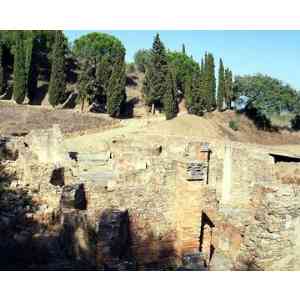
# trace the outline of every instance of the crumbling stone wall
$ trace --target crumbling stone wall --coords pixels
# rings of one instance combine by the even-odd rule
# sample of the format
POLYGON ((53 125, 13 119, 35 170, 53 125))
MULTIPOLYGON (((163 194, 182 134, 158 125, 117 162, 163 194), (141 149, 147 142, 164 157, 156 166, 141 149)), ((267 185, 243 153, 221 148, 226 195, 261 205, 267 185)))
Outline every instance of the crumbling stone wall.
POLYGON ((237 143, 224 144, 217 141, 206 142, 196 139, 189 139, 182 137, 170 137, 162 139, 149 135, 142 141, 137 138, 118 137, 99 144, 96 153, 66 153, 58 127, 44 131, 32 132, 28 137, 19 139, 17 160, 12 164, 18 175, 17 185, 26 186, 38 202, 47 205, 47 216, 59 215, 63 241, 71 247, 66 251, 80 260, 90 260, 90 264, 102 264, 111 269, 127 268, 120 264, 120 260, 131 260, 131 264, 140 269, 166 265, 179 265, 189 257, 203 260, 205 266, 212 270, 257 269, 267 270, 300 269, 300 259, 298 254, 300 245, 298 231, 300 227, 299 181, 300 165, 295 162, 275 162, 266 150, 256 149, 237 143), (121 245, 116 253, 113 249, 116 242, 121 245), (128 217, 128 223, 121 221, 124 214, 128 217), (103 232, 103 228, 110 228, 111 232, 103 232), (110 210, 111 216, 107 215, 110 210))

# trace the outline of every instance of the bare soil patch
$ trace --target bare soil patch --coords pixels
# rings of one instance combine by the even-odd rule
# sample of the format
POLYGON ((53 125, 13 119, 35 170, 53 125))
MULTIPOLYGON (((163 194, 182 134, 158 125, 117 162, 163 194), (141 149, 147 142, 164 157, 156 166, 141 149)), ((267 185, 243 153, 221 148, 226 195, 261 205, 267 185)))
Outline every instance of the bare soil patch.
POLYGON ((86 133, 99 132, 112 128, 120 126, 120 121, 111 118, 106 115, 89 113, 84 114, 71 110, 55 110, 38 106, 20 105, 15 105, 5 101, 0 101, 0 134, 7 135, 26 135, 30 130, 37 129, 44 129, 52 127, 53 124, 59 124, 62 130, 65 135, 82 134, 86 133))
POLYGON ((199 137, 234 141, 246 143, 252 143, 264 145, 279 145, 296 144, 300 145, 300 132, 291 132, 287 130, 270 132, 257 129, 253 122, 244 115, 238 115, 232 111, 227 111, 223 112, 215 112, 209 113, 202 117, 186 114, 181 115, 169 121, 165 121, 157 123, 153 123, 148 129, 149 131, 163 135, 199 137), (236 131, 230 128, 229 125, 230 120, 237 120, 238 126, 238 130, 236 131))

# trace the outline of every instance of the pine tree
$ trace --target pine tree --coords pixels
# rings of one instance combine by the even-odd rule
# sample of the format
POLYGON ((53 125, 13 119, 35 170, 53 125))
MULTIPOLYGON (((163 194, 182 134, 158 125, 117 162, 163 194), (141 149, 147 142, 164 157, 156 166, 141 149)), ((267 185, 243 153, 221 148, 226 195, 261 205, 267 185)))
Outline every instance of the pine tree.
POLYGON ((111 76, 109 82, 107 90, 107 110, 108 114, 112 117, 119 117, 121 113, 122 107, 126 99, 126 92, 125 88, 126 84, 126 67, 124 62, 124 58, 119 56, 114 64, 111 76))
POLYGON ((150 61, 148 68, 148 72, 146 80, 145 79, 144 84, 149 86, 142 88, 145 94, 147 101, 146 99, 148 105, 154 105, 155 107, 162 106, 163 102, 163 98, 166 90, 166 79, 168 70, 167 61, 167 57, 166 53, 165 48, 159 37, 159 33, 155 37, 151 50, 150 61))
POLYGON ((105 109, 107 100, 106 93, 112 71, 112 69, 110 61, 108 55, 103 55, 103 56, 99 58, 96 69, 96 91, 95 98, 96 98, 99 105, 105 109))
POLYGON ((177 113, 177 108, 176 91, 176 87, 174 77, 174 75, 170 69, 169 69, 167 74, 166 81, 166 88, 165 93, 163 97, 164 113, 165 111, 166 120, 169 120, 175 117, 177 113))
POLYGON ((223 110, 225 99, 225 80, 224 67, 222 59, 220 59, 219 68, 218 86, 217 102, 218 110, 221 111, 223 110))
POLYGON ((182 52, 185 56, 186 53, 185 44, 182 44, 182 52))
POLYGON ((89 104, 91 101, 91 97, 93 97, 93 90, 92 86, 93 84, 91 79, 91 75, 92 69, 91 71, 91 66, 88 61, 89 60, 84 60, 83 64, 82 65, 80 74, 79 79, 79 83, 78 87, 79 93, 79 99, 81 107, 81 112, 84 112, 86 108, 89 104))
POLYGON ((49 103, 53 106, 55 106, 63 101, 65 96, 65 89, 66 85, 65 78, 65 43, 63 33, 62 31, 56 31, 55 38, 54 47, 52 53, 52 62, 50 82, 49 89, 49 103))
POLYGON ((3 46, 1 40, 0 43, 0 95, 2 95, 4 93, 5 89, 5 77, 3 65, 3 46))
POLYGON ((15 38, 16 38, 15 42, 14 57, 14 66, 13 70, 14 74, 13 76, 14 80, 13 89, 13 97, 15 101, 19 104, 23 103, 26 93, 26 80, 25 59, 24 34, 23 32, 18 30, 16 33, 15 38))

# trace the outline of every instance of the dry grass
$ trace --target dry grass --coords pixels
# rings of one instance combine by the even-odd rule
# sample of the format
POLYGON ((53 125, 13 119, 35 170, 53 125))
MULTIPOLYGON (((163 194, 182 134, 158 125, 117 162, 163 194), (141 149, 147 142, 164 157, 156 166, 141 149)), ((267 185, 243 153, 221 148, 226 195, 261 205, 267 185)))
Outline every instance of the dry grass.
POLYGON ((291 121, 295 116, 295 114, 291 113, 287 113, 289 114, 279 115, 270 115, 269 117, 271 121, 272 125, 272 126, 276 126, 282 128, 289 128, 291 125, 291 121))
POLYGON ((243 115, 236 115, 236 113, 232 111, 226 111, 222 113, 218 112, 207 113, 204 117, 199 117, 192 115, 184 114, 172 120, 152 124, 147 130, 165 136, 172 135, 209 138, 223 140, 228 140, 240 142, 251 143, 266 145, 275 145, 300 144, 300 132, 291 132, 286 130, 275 132, 269 132, 257 129, 253 122, 243 115), (238 131, 232 130, 229 126, 229 122, 232 120, 237 120, 238 124, 238 131))
POLYGON ((120 122, 117 120, 112 119, 105 115, 101 114, 91 114, 93 113, 82 114, 78 112, 70 110, 56 110, 45 108, 38 106, 17 105, 11 104, 7 101, 0 101, 0 134, 9 135, 23 135, 34 129, 45 129, 50 127, 54 124, 59 124, 64 134, 68 135, 76 133, 94 132, 106 130, 106 129, 118 126, 120 122))

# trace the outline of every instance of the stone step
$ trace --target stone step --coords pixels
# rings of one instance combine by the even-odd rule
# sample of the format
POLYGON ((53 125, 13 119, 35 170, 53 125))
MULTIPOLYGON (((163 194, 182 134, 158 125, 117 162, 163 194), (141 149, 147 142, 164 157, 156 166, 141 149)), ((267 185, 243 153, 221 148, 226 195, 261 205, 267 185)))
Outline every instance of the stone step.
POLYGON ((105 162, 109 160, 110 158, 110 152, 102 152, 98 153, 78 153, 77 156, 77 161, 80 162, 100 162, 105 162))
POLYGON ((113 172, 111 171, 102 171, 98 172, 81 172, 79 175, 81 181, 84 182, 93 182, 99 184, 107 184, 107 182, 113 178, 113 172))

